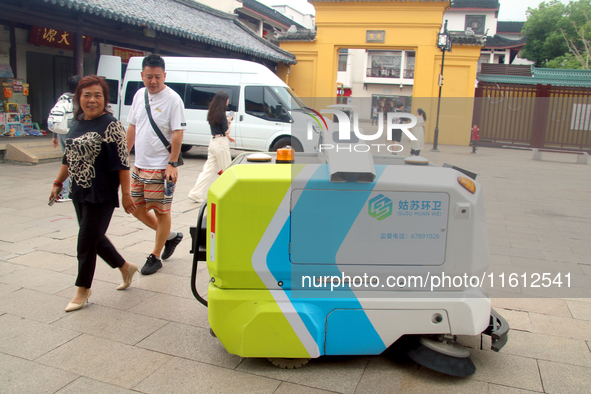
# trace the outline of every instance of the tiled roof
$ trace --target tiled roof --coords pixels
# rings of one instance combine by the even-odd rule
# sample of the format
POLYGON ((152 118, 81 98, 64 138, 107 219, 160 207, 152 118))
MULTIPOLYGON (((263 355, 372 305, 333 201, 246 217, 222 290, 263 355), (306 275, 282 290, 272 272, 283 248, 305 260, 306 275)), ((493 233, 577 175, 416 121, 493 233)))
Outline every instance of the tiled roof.
POLYGON ((500 21, 498 22, 497 23, 497 33, 521 33, 522 30, 525 23, 524 21, 500 21))
POLYGON ((294 25, 298 28, 303 28, 305 27, 289 18, 280 12, 270 7, 255 0, 242 0, 244 7, 255 11, 264 16, 268 18, 276 21, 284 25, 288 28, 292 25, 294 25))
POLYGON ((499 9, 499 0, 452 0, 452 4, 451 8, 454 9, 499 9))
POLYGON ((532 77, 515 76, 507 75, 492 75, 478 74, 477 78, 479 82, 501 83, 524 84, 535 85, 540 84, 544 85, 563 86, 586 87, 591 87, 591 70, 548 69, 545 69, 532 67, 532 77))
MULTIPOLYGON (((317 2, 374 2, 377 0, 308 0, 308 2, 312 3, 317 2)), ((450 2, 450 0, 378 0, 376 1, 389 2, 406 2, 410 1, 419 2, 450 2)))
POLYGON ((524 37, 518 40, 507 39, 496 34, 496 35, 492 37, 488 36, 487 37, 485 48, 494 49, 522 48, 526 43, 527 37, 524 37))
POLYGON ((481 35, 468 35, 463 31, 449 31, 450 36, 453 44, 458 45, 484 45, 485 37, 481 35))
POLYGON ((154 30, 223 48, 280 63, 295 64, 295 56, 258 36, 238 20, 235 15, 222 12, 190 0, 37 0, 68 8, 137 26, 145 26, 154 30))
POLYGON ((277 34, 277 39, 280 41, 314 41, 316 37, 316 31, 307 29, 299 29, 295 32, 286 32, 277 34))

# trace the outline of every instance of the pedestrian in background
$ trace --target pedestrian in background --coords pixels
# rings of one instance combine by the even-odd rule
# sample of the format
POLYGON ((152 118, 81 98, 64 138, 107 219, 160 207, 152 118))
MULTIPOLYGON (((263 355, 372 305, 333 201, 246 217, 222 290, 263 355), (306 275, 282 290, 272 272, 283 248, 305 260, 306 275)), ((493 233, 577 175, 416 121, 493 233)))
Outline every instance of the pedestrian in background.
POLYGON ((162 261, 169 258, 183 238, 183 233, 171 231, 171 207, 175 185, 178 179, 178 162, 186 123, 184 111, 184 104, 180 96, 165 84, 166 74, 164 60, 159 55, 153 54, 143 58, 141 76, 145 87, 136 91, 128 117, 127 144, 128 152, 135 144, 135 159, 133 173, 132 195, 136 208, 133 215, 148 227, 156 231, 153 249, 141 270, 142 275, 153 274, 162 267, 162 261), (152 120, 164 139, 169 143, 167 147, 163 143, 152 124, 152 120), (170 183, 165 189, 165 182, 170 183))
POLYGON ((189 193, 188 198, 198 203, 203 203, 206 198, 206 192, 214 177, 221 174, 231 163, 231 156, 228 141, 232 142, 236 141, 230 135, 232 116, 226 118, 226 109, 229 102, 229 96, 227 92, 223 91, 218 91, 212 100, 209 107, 207 118, 212 136, 208 149, 208 157, 202 171, 199 175, 195 185, 189 193))
MULTIPOLYGON (((394 128, 392 131, 392 142, 399 145, 401 140, 402 134, 402 129, 398 128, 394 128)), ((398 113, 404 112, 404 106, 403 102, 399 101, 398 100, 395 104, 395 108, 393 112, 398 113)), ((394 117, 393 119, 393 123, 396 124, 401 124, 404 122, 405 118, 399 117, 394 117)), ((393 156, 398 154, 396 152, 392 152, 393 156)))
POLYGON ((372 125, 376 124, 377 126, 378 122, 378 104, 376 104, 372 109, 372 125))
MULTIPOLYGON (((69 90, 60 96, 51 111, 47 121, 49 130, 53 131, 52 143, 54 148, 57 148, 58 142, 65 154, 65 142, 68 132, 74 125, 75 121, 74 116, 73 99, 76 88, 81 78, 79 75, 69 76, 67 81, 69 90)), ((69 177, 63 183, 63 190, 56 202, 62 202, 72 201, 69 197, 69 177)))
POLYGON ((56 198, 69 172, 71 182, 70 193, 79 223, 79 230, 77 242, 78 275, 76 280, 77 292, 64 311, 68 312, 81 309, 91 294, 91 287, 96 265, 97 254, 113 268, 118 268, 121 272, 123 280, 117 289, 122 290, 130 286, 134 273, 139 269, 136 265, 126 262, 105 235, 115 208, 119 206, 118 191, 120 184, 122 193, 122 203, 126 213, 131 213, 135 210, 130 191, 129 157, 126 144, 126 133, 121 123, 113 117, 107 106, 109 94, 108 86, 104 79, 96 76, 87 76, 80 80, 73 99, 75 110, 74 117, 78 122, 68 133, 61 167, 54 183, 50 198, 56 198))
POLYGON ((410 154, 415 156, 419 156, 421 151, 424 147, 424 132, 425 122, 427 118, 425 113, 423 109, 418 108, 416 112, 417 116, 417 124, 411 130, 412 134, 418 139, 415 141, 411 139, 411 149, 410 154))

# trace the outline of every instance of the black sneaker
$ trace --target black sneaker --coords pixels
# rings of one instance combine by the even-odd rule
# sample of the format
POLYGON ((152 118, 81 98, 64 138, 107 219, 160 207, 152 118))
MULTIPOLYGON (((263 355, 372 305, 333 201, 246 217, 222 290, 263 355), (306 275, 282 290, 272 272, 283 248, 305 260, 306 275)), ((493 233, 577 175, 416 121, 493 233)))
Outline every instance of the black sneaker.
POLYGON ((142 267, 141 271, 142 275, 150 275, 156 273, 161 267, 162 269, 162 261, 152 254, 150 254, 147 259, 146 264, 142 267))
POLYGON ((180 243, 183 238, 183 234, 179 232, 178 232, 176 236, 172 239, 165 242, 164 250, 162 254, 162 259, 165 260, 171 257, 175 250, 176 246, 180 243))

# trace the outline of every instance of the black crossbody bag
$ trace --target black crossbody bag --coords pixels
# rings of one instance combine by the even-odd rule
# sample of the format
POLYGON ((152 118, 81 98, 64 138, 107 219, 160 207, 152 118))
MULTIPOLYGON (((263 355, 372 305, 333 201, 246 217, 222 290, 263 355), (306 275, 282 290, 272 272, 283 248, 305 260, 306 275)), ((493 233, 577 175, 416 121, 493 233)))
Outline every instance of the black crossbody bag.
MULTIPOLYGON (((156 124, 152 117, 151 110, 149 104, 148 90, 146 87, 144 96, 145 98, 145 106, 148 117, 152 127, 159 138, 162 142, 170 154, 171 151, 171 146, 167 139, 164 136, 159 128, 156 124)), ((179 150, 179 155, 177 160, 178 166, 183 166, 184 162, 181 152, 179 150)))

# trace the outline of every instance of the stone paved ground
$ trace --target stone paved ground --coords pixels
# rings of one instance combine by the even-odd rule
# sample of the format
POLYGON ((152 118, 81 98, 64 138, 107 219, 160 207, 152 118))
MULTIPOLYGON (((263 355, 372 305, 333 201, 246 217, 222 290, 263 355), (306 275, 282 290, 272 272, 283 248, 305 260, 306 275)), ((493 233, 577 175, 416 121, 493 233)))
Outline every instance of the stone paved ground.
MULTIPOLYGON (((533 161, 531 151, 481 148, 473 155, 468 147, 440 146, 441 152, 423 151, 435 164, 451 163, 476 172, 484 189, 492 264, 492 269, 521 274, 533 272, 573 273, 572 293, 563 293, 551 298, 516 298, 517 289, 495 289, 493 304, 512 326, 508 344, 498 353, 481 349, 481 338, 460 338, 470 349, 478 371, 468 379, 453 378, 430 371, 404 359, 395 360, 383 357, 330 357, 314 360, 300 370, 279 370, 265 360, 245 359, 227 353, 217 340, 208 334, 207 310, 194 299, 190 290, 191 257, 188 239, 182 242, 173 256, 157 274, 135 280, 131 288, 123 292, 115 290, 121 276, 99 260, 89 306, 68 315, 62 310, 74 293, 76 223, 72 206, 66 203, 47 207, 47 197, 59 163, 26 166, 0 164, 0 310, 0 393, 246 393, 421 393, 425 392, 486 393, 578 393, 591 391, 591 300, 586 295, 591 287, 591 165, 576 165, 574 155, 545 154, 545 161, 533 161)), ((141 266, 151 246, 153 233, 118 209, 109 228, 110 238, 128 260, 141 266)), ((174 228, 187 234, 197 215, 196 207, 186 196, 205 160, 205 148, 194 149, 186 155, 188 164, 181 168, 181 177, 174 205, 174 228)), ((199 286, 204 290, 207 280, 206 271, 200 270, 199 286)))

